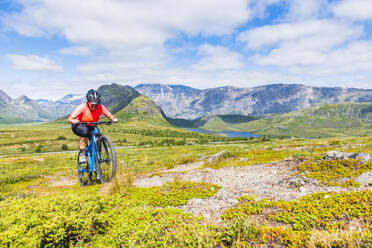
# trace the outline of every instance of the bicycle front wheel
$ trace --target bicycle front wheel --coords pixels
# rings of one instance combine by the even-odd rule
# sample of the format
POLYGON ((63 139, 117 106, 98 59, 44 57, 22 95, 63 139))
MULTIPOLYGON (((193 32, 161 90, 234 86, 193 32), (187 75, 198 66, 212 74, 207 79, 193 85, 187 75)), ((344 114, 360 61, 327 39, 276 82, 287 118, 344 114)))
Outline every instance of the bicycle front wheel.
POLYGON ((101 181, 105 183, 109 182, 115 176, 116 172, 117 163, 115 150, 114 146, 112 142, 107 136, 103 135, 102 134, 97 141, 97 151, 99 155, 99 159, 96 168, 101 181))
POLYGON ((92 177, 91 173, 89 169, 89 165, 88 161, 86 162, 80 163, 79 161, 79 157, 80 153, 79 151, 77 165, 78 173, 78 177, 81 187, 83 187, 87 186, 91 184, 92 180, 91 175, 92 177))

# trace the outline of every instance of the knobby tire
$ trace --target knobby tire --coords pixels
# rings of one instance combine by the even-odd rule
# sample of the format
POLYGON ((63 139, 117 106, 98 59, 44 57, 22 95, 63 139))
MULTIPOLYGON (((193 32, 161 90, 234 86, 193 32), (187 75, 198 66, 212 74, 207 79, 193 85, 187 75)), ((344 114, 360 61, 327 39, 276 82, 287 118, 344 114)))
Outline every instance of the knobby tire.
POLYGON ((89 172, 89 165, 88 158, 86 163, 80 163, 79 161, 79 157, 80 153, 79 151, 77 162, 78 176, 79 182, 82 188, 83 187, 90 185, 91 185, 92 181, 92 174, 93 173, 89 172), (81 169, 85 169, 88 171, 81 171, 81 169))
POLYGON ((109 182, 115 177, 117 165, 116 154, 114 146, 111 140, 106 136, 102 135, 98 138, 97 143, 97 151, 99 154, 100 159, 97 164, 96 167, 97 172, 101 181, 105 183, 109 182))

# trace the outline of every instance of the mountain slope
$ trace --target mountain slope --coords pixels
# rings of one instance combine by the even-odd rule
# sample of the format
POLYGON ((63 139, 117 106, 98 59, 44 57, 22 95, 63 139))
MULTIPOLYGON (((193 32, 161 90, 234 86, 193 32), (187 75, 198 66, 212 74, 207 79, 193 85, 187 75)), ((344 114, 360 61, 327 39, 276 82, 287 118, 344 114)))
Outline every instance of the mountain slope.
POLYGON ((372 135, 372 103, 340 103, 338 104, 324 104, 319 106, 307 108, 302 110, 292 112, 285 114, 275 115, 262 119, 250 122, 239 124, 232 124, 231 127, 237 130, 245 131, 264 135, 287 136, 315 137, 322 136, 333 136, 354 135, 358 136, 367 135, 372 135))
POLYGON ((137 97, 130 102, 126 107, 116 113, 115 116, 119 118, 120 122, 147 122, 154 125, 167 126, 172 126, 165 118, 166 118, 162 110, 149 98, 145 96, 141 95, 141 96, 137 97))
POLYGON ((75 108, 75 107, 79 105, 85 101, 85 95, 77 94, 68 94, 62 98, 55 101, 40 99, 37 100, 38 104, 45 110, 49 112, 54 113, 59 117, 69 115, 75 108))
POLYGON ((36 101, 30 99, 25 96, 22 96, 16 99, 12 99, 4 92, 0 90, 0 123, 3 124, 26 123, 31 122, 47 121, 57 117, 54 114, 44 110, 36 101))
POLYGON ((108 85, 103 85, 99 87, 97 91, 98 91, 102 98, 102 104, 108 108, 112 113, 115 113, 124 108, 129 104, 132 100, 140 95, 136 90, 129 86, 124 86, 117 84, 112 83, 114 84, 108 85))
POLYGON ((135 87, 136 90, 152 99, 162 108, 166 115, 173 118, 194 119, 211 115, 264 115, 276 113, 285 113, 325 103, 354 102, 372 102, 372 90, 368 89, 355 89, 351 88, 347 89, 339 88, 313 87, 297 84, 274 84, 251 88, 223 87, 201 90, 194 89, 186 86, 178 85, 142 84, 135 87))

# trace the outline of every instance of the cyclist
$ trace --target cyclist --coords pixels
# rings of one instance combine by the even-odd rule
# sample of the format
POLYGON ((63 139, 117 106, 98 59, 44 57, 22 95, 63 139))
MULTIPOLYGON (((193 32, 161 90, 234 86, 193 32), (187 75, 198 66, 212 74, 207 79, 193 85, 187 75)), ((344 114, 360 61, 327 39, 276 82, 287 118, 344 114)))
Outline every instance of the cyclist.
POLYGON ((90 89, 86 95, 86 102, 78 106, 71 114, 68 118, 68 122, 72 124, 72 130, 76 135, 80 136, 79 146, 80 150, 79 162, 86 162, 86 157, 85 150, 87 146, 88 142, 88 138, 90 138, 94 129, 94 126, 89 124, 83 124, 78 122, 95 122, 99 121, 101 113, 102 114, 115 123, 119 120, 112 115, 101 103, 101 97, 99 93, 94 89, 90 89))

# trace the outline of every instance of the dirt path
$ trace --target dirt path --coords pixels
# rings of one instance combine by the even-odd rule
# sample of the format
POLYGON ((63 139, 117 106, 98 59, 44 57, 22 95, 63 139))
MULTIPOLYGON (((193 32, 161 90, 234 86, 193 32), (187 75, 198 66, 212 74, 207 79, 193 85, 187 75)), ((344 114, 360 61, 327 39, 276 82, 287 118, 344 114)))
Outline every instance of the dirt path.
MULTIPOLYGON (((276 200, 293 200, 315 192, 344 191, 356 190, 353 188, 351 189, 339 187, 324 187, 319 185, 317 181, 303 177, 296 176, 294 175, 297 162, 294 160, 285 160, 279 162, 240 167, 226 167, 218 169, 203 168, 204 162, 202 161, 178 166, 172 169, 159 171, 150 175, 143 175, 137 178, 134 182, 134 186, 143 187, 160 186, 168 182, 174 181, 176 177, 184 181, 203 182, 209 182, 218 185, 222 187, 215 196, 205 199, 193 198, 186 205, 179 207, 187 212, 197 215, 201 215, 211 222, 215 223, 220 221, 219 217, 225 210, 234 206, 237 202, 237 198, 243 195, 255 195, 257 199, 266 198, 276 200)), ((370 190, 372 188, 367 186, 370 190)))

